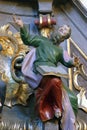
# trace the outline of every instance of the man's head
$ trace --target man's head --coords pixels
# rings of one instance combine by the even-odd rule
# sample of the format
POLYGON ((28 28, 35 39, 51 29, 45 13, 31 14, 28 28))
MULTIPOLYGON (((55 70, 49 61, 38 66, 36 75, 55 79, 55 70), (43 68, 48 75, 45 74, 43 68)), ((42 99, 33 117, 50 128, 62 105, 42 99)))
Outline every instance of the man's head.
POLYGON ((64 40, 69 38, 71 34, 71 29, 68 25, 64 25, 60 27, 59 28, 54 30, 54 31, 50 33, 50 38, 54 43, 55 44, 59 44, 64 41, 64 40))

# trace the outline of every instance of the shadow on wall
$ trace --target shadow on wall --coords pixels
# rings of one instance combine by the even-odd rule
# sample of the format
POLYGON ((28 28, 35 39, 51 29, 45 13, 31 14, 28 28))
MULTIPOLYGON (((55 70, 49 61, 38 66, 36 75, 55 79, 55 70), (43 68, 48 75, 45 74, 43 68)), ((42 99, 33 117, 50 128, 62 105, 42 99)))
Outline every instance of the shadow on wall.
POLYGON ((62 4, 65 4, 71 0, 53 0, 53 5, 56 7, 62 4))
POLYGON ((13 2, 19 2, 17 3, 21 2, 20 3, 24 2, 25 4, 29 3, 29 7, 30 6, 34 9, 38 9, 38 0, 0 0, 2 1, 6 2, 4 1, 8 2, 7 1, 12 3, 13 2))

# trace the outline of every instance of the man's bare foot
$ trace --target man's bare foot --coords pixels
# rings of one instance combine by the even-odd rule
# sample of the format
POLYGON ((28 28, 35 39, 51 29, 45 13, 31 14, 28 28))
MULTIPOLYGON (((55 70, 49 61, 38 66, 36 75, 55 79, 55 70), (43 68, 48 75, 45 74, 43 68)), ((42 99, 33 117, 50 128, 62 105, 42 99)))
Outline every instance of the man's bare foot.
POLYGON ((59 108, 58 108, 56 109, 55 110, 55 117, 57 118, 61 117, 62 114, 59 108))

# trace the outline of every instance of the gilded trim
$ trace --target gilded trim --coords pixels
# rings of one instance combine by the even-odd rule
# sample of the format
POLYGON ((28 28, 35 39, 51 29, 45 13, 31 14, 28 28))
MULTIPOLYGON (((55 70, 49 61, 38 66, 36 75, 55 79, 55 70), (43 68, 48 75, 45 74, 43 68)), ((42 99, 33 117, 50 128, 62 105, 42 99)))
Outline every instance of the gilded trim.
MULTIPOLYGON (((83 79, 87 81, 87 75, 84 69, 84 64, 81 64, 79 61, 78 67, 75 67, 72 73, 72 69, 68 69, 69 77, 69 87, 72 91, 73 90, 73 86, 72 85, 74 84, 75 89, 79 91, 80 91, 78 95, 77 96, 78 100, 78 104, 79 108, 85 111, 86 112, 87 112, 87 108, 86 101, 87 103, 86 95, 85 95, 87 92, 87 91, 84 86, 79 85, 78 80, 78 76, 80 75, 83 79)), ((67 41, 67 48, 69 55, 71 55, 71 51, 70 44, 73 44, 74 46, 80 53, 85 60, 87 60, 87 56, 78 46, 70 37, 67 41)))
MULTIPOLYGON (((70 68, 68 69, 69 79, 69 86, 70 90, 73 90, 72 83, 72 69, 70 68)), ((70 39, 68 39, 67 42, 67 50, 69 55, 71 55, 70 44, 70 39)))
POLYGON ((85 59, 86 60, 87 60, 87 56, 78 46, 71 38, 67 39, 69 40, 69 43, 70 41, 81 54, 85 59))

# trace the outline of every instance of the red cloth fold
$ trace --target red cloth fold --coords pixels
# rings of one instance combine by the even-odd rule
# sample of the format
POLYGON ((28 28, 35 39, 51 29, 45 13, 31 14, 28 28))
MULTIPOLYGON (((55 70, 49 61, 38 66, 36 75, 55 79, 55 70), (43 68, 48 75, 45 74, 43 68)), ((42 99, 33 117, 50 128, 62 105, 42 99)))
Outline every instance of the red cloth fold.
POLYGON ((36 109, 42 121, 46 121, 52 119, 54 116, 56 109, 60 109, 61 113, 62 111, 62 82, 60 78, 53 76, 44 76, 40 83, 38 88, 36 92, 36 109))

